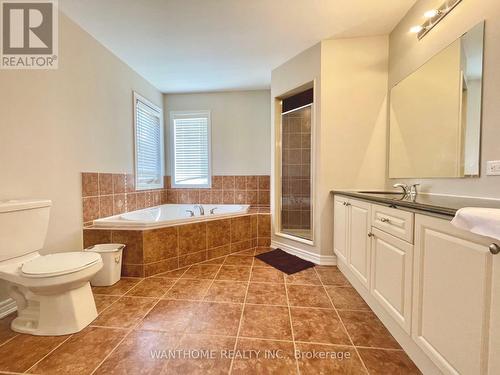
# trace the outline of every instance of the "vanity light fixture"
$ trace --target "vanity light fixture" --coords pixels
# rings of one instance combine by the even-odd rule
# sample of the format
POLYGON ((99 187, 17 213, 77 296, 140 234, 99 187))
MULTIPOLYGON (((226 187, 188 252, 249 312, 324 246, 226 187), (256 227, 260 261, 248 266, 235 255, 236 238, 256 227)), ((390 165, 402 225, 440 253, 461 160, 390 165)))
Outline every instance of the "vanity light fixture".
POLYGON ((420 40, 435 26, 447 15, 463 0, 447 0, 439 7, 435 9, 431 9, 424 13, 424 16, 427 20, 423 24, 414 26, 410 30, 410 32, 417 34, 418 39, 420 40))

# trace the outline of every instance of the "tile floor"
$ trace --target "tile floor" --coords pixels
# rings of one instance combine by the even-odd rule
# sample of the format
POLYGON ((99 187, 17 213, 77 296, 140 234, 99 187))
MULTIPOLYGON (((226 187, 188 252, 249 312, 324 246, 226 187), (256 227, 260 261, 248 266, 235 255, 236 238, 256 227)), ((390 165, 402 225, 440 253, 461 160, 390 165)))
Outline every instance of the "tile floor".
POLYGON ((93 288, 99 315, 92 325, 77 334, 60 337, 37 337, 13 333, 8 327, 13 315, 0 320, 0 373, 65 374, 234 374, 420 374, 417 368, 336 267, 319 266, 288 276, 253 257, 257 253, 270 249, 254 249, 145 279, 125 278, 113 286, 93 288))

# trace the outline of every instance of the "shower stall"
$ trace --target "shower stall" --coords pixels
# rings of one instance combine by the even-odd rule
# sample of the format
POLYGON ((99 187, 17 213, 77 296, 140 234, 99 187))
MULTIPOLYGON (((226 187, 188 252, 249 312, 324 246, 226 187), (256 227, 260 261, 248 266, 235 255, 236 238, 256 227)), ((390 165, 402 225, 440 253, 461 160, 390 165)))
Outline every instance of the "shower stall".
POLYGON ((281 137, 281 159, 280 220, 280 230, 281 234, 312 241, 313 228, 312 224, 312 180, 311 175, 312 141, 313 89, 309 89, 296 94, 282 100, 281 125, 280 133, 281 137))

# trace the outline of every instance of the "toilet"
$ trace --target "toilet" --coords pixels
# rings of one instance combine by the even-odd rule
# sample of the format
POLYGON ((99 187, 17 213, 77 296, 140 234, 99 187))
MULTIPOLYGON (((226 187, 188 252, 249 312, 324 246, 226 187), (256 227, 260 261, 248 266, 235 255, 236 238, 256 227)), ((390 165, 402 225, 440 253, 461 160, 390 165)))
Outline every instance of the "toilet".
POLYGON ((12 330, 22 333, 44 336, 54 336, 70 334, 82 330, 98 316, 89 281, 102 267, 102 260, 99 254, 90 252, 68 252, 45 255, 41 255, 38 251, 42 249, 47 233, 51 201, 47 200, 10 200, 0 202, 0 282, 6 282, 10 297, 14 299, 17 305, 18 316, 11 323, 12 330))

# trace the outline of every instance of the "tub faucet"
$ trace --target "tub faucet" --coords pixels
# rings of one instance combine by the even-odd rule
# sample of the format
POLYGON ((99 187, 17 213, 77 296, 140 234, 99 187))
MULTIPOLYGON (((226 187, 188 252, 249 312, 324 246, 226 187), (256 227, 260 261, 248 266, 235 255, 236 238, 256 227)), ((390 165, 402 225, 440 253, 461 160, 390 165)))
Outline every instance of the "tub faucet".
POLYGON ((201 216, 205 215, 204 209, 202 205, 195 205, 193 206, 195 209, 198 208, 200 212, 200 215, 203 215, 201 216))

